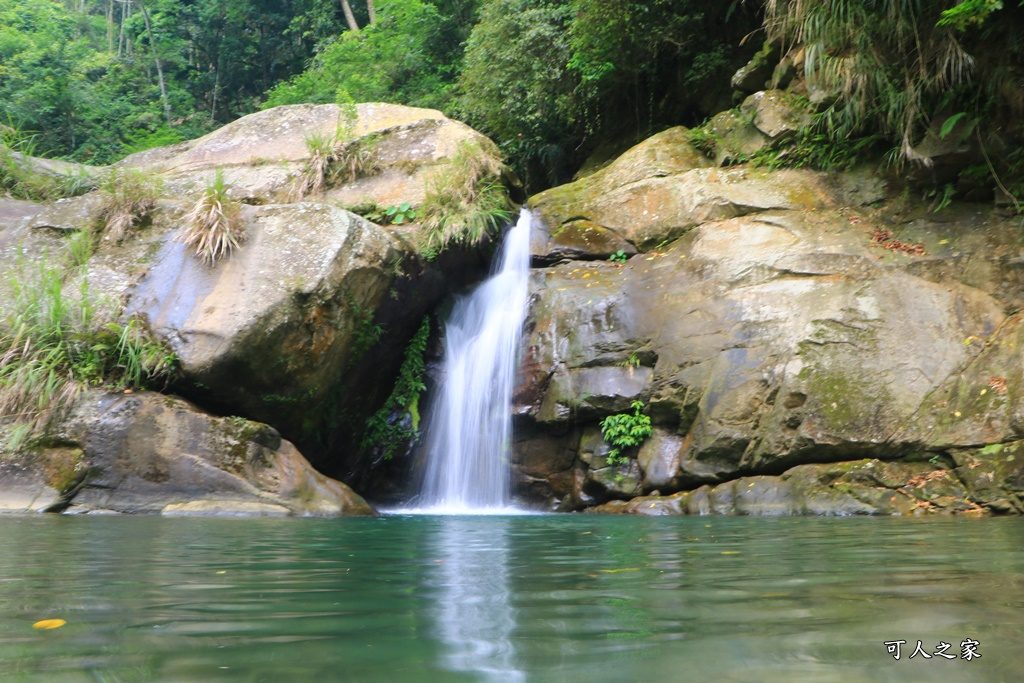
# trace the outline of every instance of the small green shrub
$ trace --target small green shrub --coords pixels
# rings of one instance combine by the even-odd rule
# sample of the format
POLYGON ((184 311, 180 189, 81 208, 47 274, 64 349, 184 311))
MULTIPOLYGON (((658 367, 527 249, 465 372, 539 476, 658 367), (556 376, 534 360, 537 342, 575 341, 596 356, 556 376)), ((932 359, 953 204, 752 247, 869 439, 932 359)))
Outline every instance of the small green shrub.
POLYGON ((176 366, 175 355, 153 338, 141 321, 133 318, 123 323, 98 320, 87 281, 83 276, 76 297, 66 295, 62 271, 56 267, 42 265, 35 269, 23 268, 10 279, 11 312, 0 326, 0 417, 15 423, 6 447, 16 451, 32 438, 43 435, 54 419, 63 414, 85 386, 103 386, 120 389, 151 386, 170 377, 176 366))
POLYGON ((379 449, 383 459, 392 459, 398 450, 418 436, 420 422, 419 399, 426 387, 423 380, 425 369, 424 357, 431 329, 429 317, 425 317, 406 349, 403 362, 393 390, 380 409, 367 420, 361 442, 362 450, 379 449), (404 417, 396 417, 396 413, 408 414, 410 426, 406 427, 404 417))
POLYGON ((652 433, 652 427, 650 417, 642 413, 644 406, 641 401, 634 401, 630 404, 634 412, 617 414, 606 417, 600 425, 603 438, 611 447, 607 457, 608 464, 614 466, 624 463, 626 459, 622 452, 623 450, 640 446, 652 433))
POLYGON ((717 152, 718 137, 706 124, 701 126, 693 128, 688 131, 688 137, 691 144, 699 151, 709 158, 714 158, 717 152))
POLYGON ((628 255, 624 251, 620 249, 614 253, 609 256, 609 261, 622 264, 626 263, 628 259, 628 255))
POLYGON ((641 362, 637 353, 631 353, 627 358, 619 363, 620 367, 635 368, 640 367, 641 362))
POLYGON ((303 173, 300 178, 295 192, 298 198, 321 192, 326 187, 327 177, 329 171, 334 142, 332 137, 319 133, 313 133, 305 138, 305 144, 310 156, 306 163, 303 173))
POLYGON ((461 143, 446 169, 429 179, 426 198, 420 208, 420 215, 424 230, 423 248, 435 254, 454 244, 472 245, 480 243, 512 218, 512 205, 505 187, 501 181, 505 168, 496 152, 484 148, 480 143, 467 141, 461 143))
POLYGON ((417 212, 408 202, 403 202, 402 204, 390 207, 384 212, 385 218, 389 224, 400 225, 416 220, 417 212))
POLYGON ((67 245, 67 261, 70 268, 79 268, 86 265, 95 251, 96 246, 94 236, 91 231, 83 229, 78 231, 68 238, 67 245))
POLYGON ((142 224, 156 207, 162 188, 162 182, 158 177, 137 169, 114 168, 105 177, 100 184, 102 200, 100 211, 100 230, 106 238, 115 242, 121 241, 130 230, 142 224))
POLYGON ((328 180, 331 185, 351 183, 360 178, 369 176, 379 171, 379 166, 376 160, 376 148, 378 141, 377 136, 369 136, 361 138, 340 141, 335 145, 331 161, 331 172, 328 180))
POLYGON ((925 193, 925 197, 929 202, 929 210, 933 213, 940 213, 951 204, 956 194, 956 188, 952 183, 948 183, 940 188, 932 188, 925 193))
POLYGON ((201 259, 211 265, 218 259, 229 255, 232 250, 238 248, 245 236, 244 227, 241 220, 241 204, 229 196, 229 186, 224 180, 222 171, 218 169, 212 183, 206 187, 200 199, 185 218, 186 224, 179 238, 201 259))

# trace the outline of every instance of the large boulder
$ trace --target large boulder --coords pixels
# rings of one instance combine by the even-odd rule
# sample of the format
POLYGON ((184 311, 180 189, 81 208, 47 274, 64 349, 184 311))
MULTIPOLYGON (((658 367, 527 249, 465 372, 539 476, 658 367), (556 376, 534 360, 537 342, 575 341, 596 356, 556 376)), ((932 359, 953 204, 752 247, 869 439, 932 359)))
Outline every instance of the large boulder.
MULTIPOLYGON (((199 139, 133 155, 115 165, 160 178, 161 196, 154 211, 123 240, 100 239, 83 272, 68 270, 65 288, 68 297, 79 297, 85 280, 93 304, 105 318, 139 317, 177 356, 181 374, 173 389, 208 409, 271 423, 299 445, 318 466, 340 476, 353 476, 366 465, 354 457, 363 422, 387 397, 407 344, 423 318, 446 296, 486 269, 486 260, 478 250, 449 250, 433 261, 424 257, 415 226, 379 226, 347 210, 352 204, 388 206, 402 202, 419 205, 436 174, 446 173, 465 145, 491 150, 494 144, 475 131, 432 110, 377 103, 357 105, 347 133, 369 154, 365 175, 301 199, 293 191, 311 156, 306 141, 312 135, 333 136, 346 115, 336 105, 295 105, 251 114, 199 139), (201 261, 179 240, 187 212, 218 170, 223 172, 230 196, 242 202, 240 217, 246 236, 240 248, 212 266, 201 261)), ((43 205, 5 200, 0 206, 0 273, 14 273, 37 267, 66 268, 70 240, 79 232, 97 226, 104 197, 96 193, 43 205)), ((0 296, 1 315, 11 297, 0 296)), ((0 294, 8 292, 5 277, 0 294)))
MULTIPOLYGON (((570 509, 633 496, 637 490, 665 494, 718 486, 723 495, 743 477, 774 477, 803 465, 820 466, 872 457, 908 480, 949 470, 931 459, 1024 438, 1019 352, 1021 335, 1021 263, 1024 241, 1016 224, 978 207, 958 206, 943 217, 905 211, 884 202, 883 184, 862 174, 835 175, 738 167, 724 170, 702 168, 603 185, 598 193, 581 181, 540 194, 531 200, 547 227, 587 220, 645 249, 624 263, 572 260, 533 270, 532 301, 524 338, 522 380, 515 407, 521 443, 531 456, 517 462, 520 492, 570 509), (602 458, 598 425, 607 415, 628 412, 633 400, 642 401, 654 424, 654 435, 621 466, 611 467, 602 458)), ((980 497, 962 483, 961 466, 949 494, 957 510, 1017 511, 1012 495, 980 497)), ((815 506, 796 501, 787 489, 780 510, 813 513, 815 506)), ((774 492, 795 485, 794 474, 768 481, 774 492)), ((838 513, 866 511, 855 505, 837 508, 838 513)), ((910 511, 878 505, 877 512, 910 511)))
POLYGON ((731 84, 734 89, 742 93, 750 93, 763 89, 771 77, 781 56, 781 46, 777 43, 766 41, 750 61, 735 72, 731 79, 731 84))
POLYGON ((325 199, 340 206, 375 204, 385 208, 405 202, 416 206, 423 200, 430 177, 444 169, 461 145, 469 141, 491 149, 494 143, 464 124, 447 118, 440 111, 382 103, 356 104, 353 120, 346 122, 347 113, 334 104, 282 106, 247 115, 199 139, 132 155, 117 164, 162 175, 169 194, 195 194, 211 180, 215 170, 221 169, 235 196, 249 203, 270 203, 293 200, 296 181, 311 154, 306 141, 312 136, 333 137, 340 125, 349 125, 348 137, 361 142, 369 151, 371 173, 328 190, 325 199))
POLYGON ((409 253, 397 237, 357 216, 326 204, 303 203, 247 207, 244 214, 248 235, 244 248, 212 269, 193 257, 170 230, 149 246, 144 242, 102 250, 90 265, 90 281, 109 283, 104 291, 109 294, 115 281, 108 273, 132 262, 119 252, 147 250, 152 254, 145 273, 126 282, 125 312, 143 317, 158 336, 166 340, 177 356, 183 373, 192 385, 207 387, 206 396, 238 412, 290 426, 313 405, 327 400, 346 370, 376 343, 374 318, 378 308, 389 303, 388 292, 397 279, 396 270, 409 253))
POLYGON ((0 512, 102 512, 210 515, 309 516, 370 515, 373 509, 345 485, 317 473, 295 447, 271 427, 239 418, 218 418, 205 414, 183 400, 153 393, 113 394, 91 391, 79 400, 73 411, 52 430, 41 444, 24 453, 0 454, 0 512))
MULTIPOLYGON (((548 253, 556 253, 562 247, 553 240, 566 231, 576 232, 581 223, 594 234, 610 233, 596 242, 604 247, 592 250, 591 255, 600 256, 618 239, 644 251, 669 243, 695 227, 711 221, 748 215, 769 210, 806 211, 871 202, 879 198, 879 192, 868 192, 861 196, 852 196, 850 192, 867 190, 862 186, 851 187, 848 181, 802 170, 771 171, 747 167, 713 168, 713 163, 693 147, 684 128, 673 128, 641 143, 602 170, 569 184, 550 189, 531 198, 529 202, 552 238, 548 253)), ((534 245, 535 256, 544 256, 544 250, 534 245)))

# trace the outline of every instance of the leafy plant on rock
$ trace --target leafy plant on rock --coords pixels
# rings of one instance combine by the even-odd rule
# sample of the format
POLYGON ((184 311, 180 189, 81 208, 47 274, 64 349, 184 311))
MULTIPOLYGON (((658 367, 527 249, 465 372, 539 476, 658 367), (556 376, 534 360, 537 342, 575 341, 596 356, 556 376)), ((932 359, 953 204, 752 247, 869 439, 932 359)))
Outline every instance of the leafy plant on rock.
POLYGON ((406 444, 418 437, 420 420, 419 399, 426 387, 423 380, 425 369, 424 357, 431 329, 429 317, 425 317, 416 333, 408 344, 398 378, 392 392, 380 409, 367 420, 360 446, 365 450, 377 448, 384 459, 389 460, 406 444))
POLYGON ((636 400, 631 403, 632 413, 622 413, 608 416, 602 420, 600 427, 605 442, 611 446, 607 456, 608 465, 616 466, 624 463, 627 459, 623 454, 624 450, 640 446, 652 433, 652 426, 650 417, 643 413, 644 405, 641 401, 636 400))
POLYGON ((400 225, 413 221, 417 218, 417 211, 407 202, 402 203, 388 208, 384 213, 385 218, 389 224, 400 225))
POLYGON ((36 167, 32 159, 37 153, 34 135, 26 135, 12 127, 0 124, 0 195, 8 195, 15 198, 36 201, 47 201, 84 194, 96 187, 95 179, 83 171, 75 173, 61 173, 45 172, 36 167))
POLYGON ((609 261, 616 263, 623 264, 628 260, 628 257, 624 250, 619 249, 614 253, 609 256, 609 261))
POLYGON ((371 175, 379 170, 375 155, 377 140, 377 136, 368 136, 360 138, 350 138, 352 127, 345 122, 343 118, 339 118, 339 123, 334 134, 329 136, 322 133, 314 133, 306 137, 305 141, 309 157, 295 188, 295 196, 300 199, 313 194, 317 194, 335 185, 349 183, 367 175, 371 175))

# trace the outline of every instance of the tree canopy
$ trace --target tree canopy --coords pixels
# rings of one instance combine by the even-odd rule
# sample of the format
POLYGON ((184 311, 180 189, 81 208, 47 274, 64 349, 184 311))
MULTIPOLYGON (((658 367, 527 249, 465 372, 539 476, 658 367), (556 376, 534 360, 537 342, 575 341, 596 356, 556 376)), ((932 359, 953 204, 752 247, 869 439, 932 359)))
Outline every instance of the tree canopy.
POLYGON ((133 151, 192 137, 260 108, 304 102, 383 101, 438 108, 492 136, 532 188, 564 180, 595 150, 610 153, 669 125, 694 125, 739 101, 729 85, 730 75, 767 42, 799 62, 820 114, 816 123, 835 144, 854 137, 871 137, 908 160, 937 117, 945 116, 985 131, 994 151, 1010 150, 1021 135, 1023 41, 1019 38, 1024 12, 1017 0, 734 0, 712 3, 695 0, 353 0, 0 0, 0 124, 22 131, 22 147, 36 153, 95 163, 107 163, 133 151))

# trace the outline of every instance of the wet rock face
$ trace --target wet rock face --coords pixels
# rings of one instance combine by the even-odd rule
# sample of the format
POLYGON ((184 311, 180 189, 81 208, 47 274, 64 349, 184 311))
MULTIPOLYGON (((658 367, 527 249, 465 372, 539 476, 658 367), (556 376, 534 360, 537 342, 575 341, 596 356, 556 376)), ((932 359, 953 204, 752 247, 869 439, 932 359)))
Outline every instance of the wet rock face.
MULTIPOLYGON (((570 467, 561 454, 554 472, 533 464, 531 494, 544 488, 535 481, 543 475, 550 500, 570 509, 634 495, 630 488, 664 494, 704 488, 710 502, 690 493, 684 503, 656 499, 654 508, 737 513, 910 513, 901 493, 892 504, 880 493, 840 500, 833 509, 815 497, 830 480, 831 465, 872 457, 894 482, 930 476, 929 482, 947 482, 943 511, 1015 510, 1008 494, 979 496, 965 468, 927 462, 932 457, 1024 437, 1019 387, 1020 316, 1008 316, 1019 304, 1021 236, 1012 223, 969 207, 956 208, 945 220, 897 214, 886 206, 880 185, 869 178, 740 168, 698 168, 666 175, 632 169, 628 183, 602 186, 599 173, 530 200, 548 227, 587 220, 629 241, 639 251, 626 262, 566 260, 533 271, 533 298, 523 350, 523 380, 515 413, 534 453, 542 452, 545 433, 563 455, 567 439, 577 438, 577 459, 570 467), (593 435, 603 417, 628 410, 630 400, 643 400, 656 433, 618 469, 594 462, 593 435), (823 468, 821 476, 804 476, 803 465, 823 468)), ((1012 474, 996 473, 997 486, 1012 489, 1012 474)), ((985 469, 993 466, 980 451, 971 451, 985 469)))
POLYGON ((346 486, 316 473, 305 458, 272 427, 238 418, 215 418, 179 399, 151 393, 115 394, 88 392, 43 444, 27 453, 4 455, 0 462, 0 511, 15 512, 65 511, 79 513, 100 512, 269 516, 328 516, 373 514, 372 508, 346 486))

